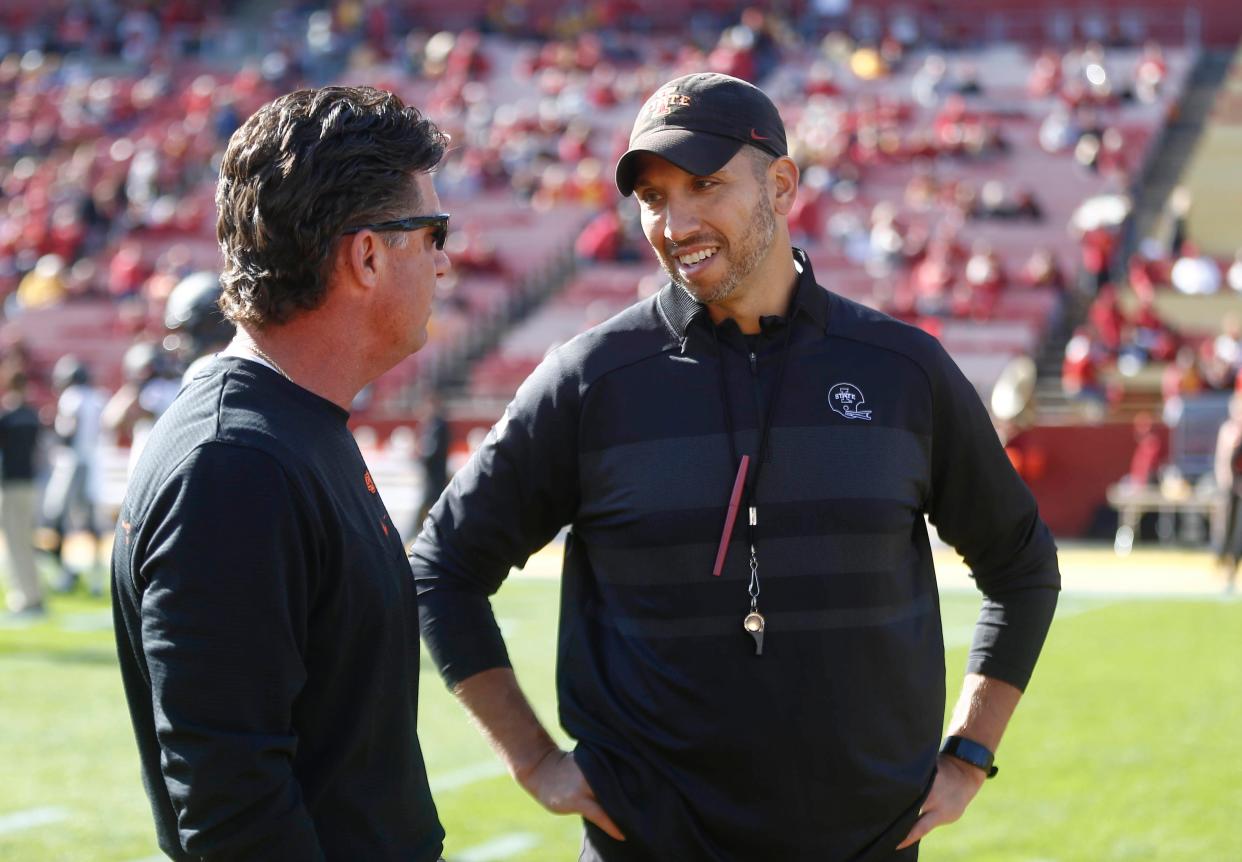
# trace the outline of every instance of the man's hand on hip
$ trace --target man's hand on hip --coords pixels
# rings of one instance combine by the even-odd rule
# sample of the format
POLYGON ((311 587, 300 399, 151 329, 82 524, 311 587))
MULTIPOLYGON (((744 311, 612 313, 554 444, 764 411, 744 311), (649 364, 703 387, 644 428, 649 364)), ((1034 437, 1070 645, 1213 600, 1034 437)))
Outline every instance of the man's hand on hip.
POLYGON ((517 776, 521 786, 549 811, 558 814, 578 814, 593 823, 615 840, 624 841, 624 835, 599 804, 593 792, 571 753, 556 749, 551 751, 527 774, 517 776))
POLYGON ((896 849, 901 850, 920 840, 936 827, 957 821, 978 792, 986 778, 984 771, 951 756, 941 755, 938 761, 938 768, 929 794, 922 807, 919 817, 906 838, 896 849))

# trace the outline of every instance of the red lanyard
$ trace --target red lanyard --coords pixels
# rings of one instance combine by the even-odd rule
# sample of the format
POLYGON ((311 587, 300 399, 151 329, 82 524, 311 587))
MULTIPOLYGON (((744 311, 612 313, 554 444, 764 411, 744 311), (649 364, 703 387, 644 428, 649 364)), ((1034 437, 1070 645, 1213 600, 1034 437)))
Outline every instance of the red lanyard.
MULTIPOLYGON (((748 587, 750 599, 750 611, 743 620, 743 628, 755 641, 757 655, 762 655, 765 621, 758 609, 760 586, 758 571, 757 540, 758 513, 757 490, 762 468, 767 459, 770 430, 774 421, 776 406, 782 386, 784 373, 791 347, 793 322, 791 313, 786 321, 787 328, 774 386, 771 392, 766 416, 762 422, 754 470, 749 471, 750 457, 746 455, 738 456, 724 354, 714 324, 712 330, 717 347, 717 357, 720 364, 720 380, 726 428, 733 460, 738 466, 713 571, 714 576, 719 577, 722 572, 739 510, 744 504, 747 510, 747 540, 749 551, 750 577, 748 587)), ((758 373, 757 358, 752 349, 750 355, 753 363, 754 374, 758 373)))

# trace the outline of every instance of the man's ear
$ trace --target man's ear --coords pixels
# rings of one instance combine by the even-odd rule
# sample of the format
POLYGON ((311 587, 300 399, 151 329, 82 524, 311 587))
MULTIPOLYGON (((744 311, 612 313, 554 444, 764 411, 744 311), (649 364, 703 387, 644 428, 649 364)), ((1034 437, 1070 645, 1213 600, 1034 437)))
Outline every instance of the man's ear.
POLYGON ((345 268, 353 281, 368 287, 373 286, 377 283, 384 250, 382 241, 377 233, 369 230, 363 230, 356 234, 350 234, 343 237, 337 252, 337 265, 345 268))
POLYGON ((796 163, 788 156, 782 156, 773 161, 769 168, 772 183, 773 205, 774 212, 780 215, 788 215, 792 209, 796 198, 800 175, 796 163))

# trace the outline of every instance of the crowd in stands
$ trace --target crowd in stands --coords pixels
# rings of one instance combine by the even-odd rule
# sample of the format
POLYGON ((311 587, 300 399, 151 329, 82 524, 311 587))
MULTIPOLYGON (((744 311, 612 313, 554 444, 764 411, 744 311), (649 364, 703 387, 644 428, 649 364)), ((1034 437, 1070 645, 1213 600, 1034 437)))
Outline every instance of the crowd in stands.
MULTIPOLYGON (((765 83, 787 119, 791 153, 802 170, 802 186, 789 222, 795 243, 808 248, 821 278, 834 289, 945 335, 955 322, 1008 323, 1017 318, 1030 325, 1032 347, 1055 316, 1061 296, 1072 290, 1094 291, 1107 278, 1126 214, 1084 217, 1072 237, 1065 225, 1084 196, 1107 192, 1124 199, 1184 78, 1185 57, 1171 67, 1163 49, 1148 44, 1119 61, 1099 46, 1023 57, 1032 65, 1013 74, 1013 56, 932 54, 891 37, 871 47, 838 34, 808 43, 786 26, 761 26, 783 58, 765 83), (1055 140, 1046 134, 1050 116, 1061 124, 1055 140), (1033 160, 1032 180, 1024 174, 1033 160)), ((612 110, 619 103, 635 104, 634 80, 653 84, 667 76, 699 67, 733 72, 716 51, 681 46, 654 56, 670 70, 663 77, 608 64, 592 67, 590 81, 598 83, 603 69, 613 84, 594 105, 594 138, 601 146, 611 139, 614 156, 624 139, 630 113, 612 110)), ((608 200, 579 235, 574 251, 581 260, 620 262, 648 259, 634 209, 608 200)), ((540 50, 545 63, 559 56, 569 77, 556 76, 557 87, 571 78, 579 40, 540 50)), ((982 390, 1000 369, 994 361, 976 376, 982 390)), ((545 344, 574 334, 550 322, 545 344)), ((538 356, 515 369, 513 384, 538 356)), ((523 334, 514 340, 527 345, 538 340, 523 334)))
POLYGON ((54 363, 65 349, 78 350, 96 383, 110 392, 143 391, 123 362, 133 343, 159 367, 164 302, 188 274, 217 266, 213 194, 216 166, 230 134, 257 106, 294 87, 346 81, 392 88, 451 133, 454 147, 435 180, 454 221, 447 245, 454 269, 437 296, 428 347, 378 382, 359 415, 407 412, 439 370, 477 351, 481 331, 503 329, 533 306, 543 285, 567 285, 544 309, 546 327, 520 328, 476 366, 470 382, 480 396, 504 400, 548 347, 661 286, 633 201, 619 199, 611 176, 637 107, 660 83, 678 74, 710 68, 759 82, 780 106, 803 183, 789 221, 795 244, 807 249, 824 285, 935 332, 985 394, 1011 356, 1030 354, 1077 298, 1088 310, 1065 350, 1063 389, 1100 418, 1124 400, 1127 381, 1142 371, 1155 376, 1163 400, 1137 422, 1135 475, 1150 482, 1168 458, 1168 433, 1179 403, 1197 393, 1233 389, 1242 368, 1242 322, 1227 317, 1213 333, 1184 331, 1161 315, 1161 296, 1242 291, 1242 262, 1207 258, 1186 235, 1184 194, 1171 200, 1172 239, 1130 246, 1128 197, 1140 183, 1147 156, 1185 81, 1191 53, 1139 42, 1120 47, 1088 42, 1066 48, 987 46, 960 51, 928 45, 911 17, 862 39, 822 29, 842 22, 798 20, 729 3, 698 4, 678 32, 664 31, 627 0, 585 4, 490 2, 476 29, 440 31, 424 26, 420 4, 339 0, 320 10, 287 0, 252 11, 235 0, 154 4, 140 0, 17 0, 0 8, 0 375, 20 372, 49 423, 55 411, 54 363))
MULTIPOLYGON (((578 260, 634 262, 636 285, 651 268, 633 206, 618 198, 610 175, 636 107, 662 80, 687 71, 710 68, 761 82, 781 105, 804 181, 790 226, 830 286, 938 332, 950 320, 990 321, 1024 314, 1039 336, 1079 274, 1063 226, 1073 200, 1023 178, 1020 167, 1033 146, 1082 175, 1085 189, 1124 191, 1161 114, 1152 113, 1143 129, 1121 121, 1126 107, 1169 103, 1169 62, 1158 46, 1133 47, 1121 62, 1099 45, 1026 53, 1016 80, 998 80, 998 64, 971 55, 925 50, 914 19, 897 17, 888 32, 860 41, 773 13, 726 3, 695 6, 685 31, 667 35, 644 25, 641 6, 619 0, 572 9, 554 4, 489 3, 477 30, 434 32, 422 28, 418 5, 339 0, 324 10, 278 2, 258 20, 245 19, 244 3, 67 2, 47 6, 23 1, 4 11, 7 36, 0 43, 0 104, 5 130, 0 146, 0 292, 9 324, 32 312, 91 300, 112 303, 116 368, 99 370, 99 379, 118 384, 120 355, 131 338, 152 338, 167 291, 188 273, 215 264, 212 193, 215 165, 231 131, 258 105, 291 87, 343 79, 391 87, 421 107, 453 135, 455 147, 436 181, 456 214, 449 247, 455 270, 438 299, 431 348, 396 376, 406 384, 469 338, 480 316, 505 316, 520 282, 541 275, 551 259, 569 249, 578 260)), ((1117 227, 1110 224, 1082 232, 1082 260, 1098 287, 1117 227)), ((53 359, 35 348, 32 379, 53 359)))
POLYGON ((1208 296, 1218 293, 1237 295, 1242 289, 1242 253, 1231 263, 1203 256, 1186 234, 1185 224, 1191 201, 1186 189, 1178 187, 1170 198, 1168 209, 1171 219, 1168 242, 1146 237, 1118 273, 1106 262, 1099 274, 1085 320, 1067 344, 1062 383, 1067 394, 1102 405, 1114 404, 1125 398, 1126 382, 1150 366, 1160 369, 1159 391, 1166 423, 1175 424, 1183 399, 1202 393, 1242 390, 1242 322, 1236 312, 1222 315, 1216 332, 1182 331, 1163 317, 1158 308, 1161 295, 1208 296), (1111 368, 1118 373, 1109 383, 1104 379, 1111 368), (1123 286, 1129 302, 1122 302, 1123 286))

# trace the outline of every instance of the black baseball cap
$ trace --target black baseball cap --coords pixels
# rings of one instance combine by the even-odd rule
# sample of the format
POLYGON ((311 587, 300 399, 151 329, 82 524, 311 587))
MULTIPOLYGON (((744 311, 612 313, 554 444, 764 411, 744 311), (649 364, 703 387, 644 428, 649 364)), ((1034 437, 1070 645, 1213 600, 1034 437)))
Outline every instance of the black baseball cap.
POLYGON ((623 196, 631 196, 636 178, 637 154, 645 152, 652 153, 697 176, 713 173, 733 158, 743 145, 752 145, 776 157, 787 155, 788 151, 784 126, 776 107, 760 89, 745 81, 720 73, 694 73, 670 81, 657 90, 640 109, 630 137, 628 150, 617 163, 616 183, 623 196))

